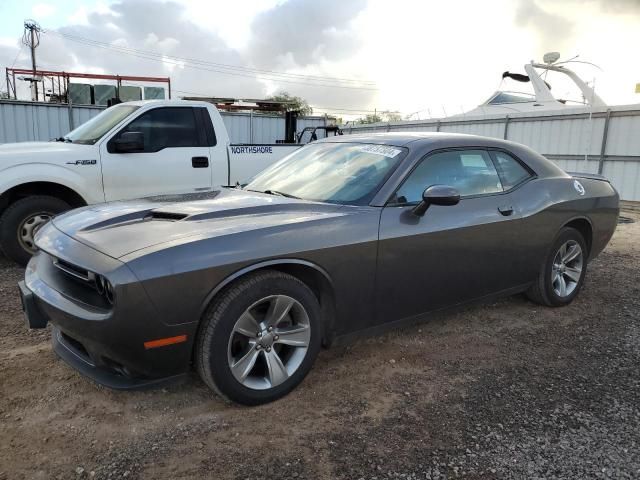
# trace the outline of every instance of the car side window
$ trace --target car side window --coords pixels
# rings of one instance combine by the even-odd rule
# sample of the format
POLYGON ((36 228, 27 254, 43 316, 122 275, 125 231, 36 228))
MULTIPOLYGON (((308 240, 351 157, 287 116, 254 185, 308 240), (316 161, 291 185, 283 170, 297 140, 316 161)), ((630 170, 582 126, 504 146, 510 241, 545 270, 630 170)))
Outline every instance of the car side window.
POLYGON ((504 152, 496 151, 492 151, 496 165, 504 190, 509 190, 518 185, 531 176, 531 174, 516 160, 510 155, 504 152))
POLYGON ((414 203, 422 201, 422 193, 427 187, 438 184, 451 186, 457 189, 462 197, 502 192, 503 190, 497 171, 488 153, 483 150, 454 150, 436 153, 425 158, 421 162, 407 178, 396 193, 396 203, 414 203))
POLYGON ((199 134, 193 109, 182 107, 167 107, 150 110, 134 120, 126 128, 122 132, 142 132, 144 136, 144 152, 156 152, 165 148, 190 147, 200 147, 199 134))

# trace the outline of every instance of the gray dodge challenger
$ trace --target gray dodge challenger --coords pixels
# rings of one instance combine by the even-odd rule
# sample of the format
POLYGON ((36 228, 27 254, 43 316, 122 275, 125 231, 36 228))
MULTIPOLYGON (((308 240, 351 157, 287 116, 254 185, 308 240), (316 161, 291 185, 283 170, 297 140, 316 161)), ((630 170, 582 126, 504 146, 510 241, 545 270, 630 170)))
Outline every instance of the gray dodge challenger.
POLYGON ((28 265, 20 292, 29 328, 43 328, 51 322, 54 350, 64 361, 99 383, 122 390, 157 385, 187 375, 193 367, 208 386, 231 401, 252 405, 273 401, 295 388, 309 372, 321 346, 422 320, 442 310, 524 291, 532 301, 551 307, 566 306, 576 297, 584 281, 588 262, 603 250, 616 228, 620 197, 608 181, 598 175, 568 174, 533 150, 515 143, 469 135, 410 133, 337 136, 305 146, 261 173, 244 186, 227 187, 205 194, 155 198, 90 206, 58 216, 40 229, 35 239, 39 250, 28 265))

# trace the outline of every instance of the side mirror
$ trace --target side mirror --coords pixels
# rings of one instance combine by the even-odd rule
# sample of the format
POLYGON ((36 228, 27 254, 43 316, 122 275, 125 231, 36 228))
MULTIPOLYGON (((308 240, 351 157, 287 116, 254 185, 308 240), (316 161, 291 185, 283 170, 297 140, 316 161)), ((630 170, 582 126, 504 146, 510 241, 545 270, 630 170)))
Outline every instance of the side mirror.
POLYGON ((119 135, 111 142, 113 153, 125 153, 140 152, 144 150, 144 134, 141 132, 124 132, 119 135))
POLYGON ((412 211, 413 214, 419 216, 423 216, 430 205, 450 206, 459 203, 460 197, 458 190, 453 187, 446 185, 432 185, 424 190, 422 197, 422 202, 417 205, 412 211))

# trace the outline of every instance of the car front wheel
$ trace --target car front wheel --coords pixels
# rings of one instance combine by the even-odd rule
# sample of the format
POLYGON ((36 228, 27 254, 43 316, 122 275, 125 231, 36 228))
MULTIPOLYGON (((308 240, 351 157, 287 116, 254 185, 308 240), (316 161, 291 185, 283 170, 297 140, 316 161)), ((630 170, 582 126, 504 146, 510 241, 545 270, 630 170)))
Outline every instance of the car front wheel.
POLYGON ((196 346, 196 364, 198 372, 205 383, 225 398, 245 405, 255 405, 270 402, 287 394, 301 382, 310 370, 319 350, 321 342, 320 315, 318 300, 308 286, 295 277, 278 271, 263 271, 244 278, 227 289, 213 302, 203 320, 196 346))
POLYGON ((532 300, 543 305, 555 307, 567 305, 577 296, 583 284, 587 268, 588 252, 586 243, 581 233, 574 228, 566 227, 559 232, 549 253, 542 266, 538 279, 530 288, 527 293, 528 297, 532 300))

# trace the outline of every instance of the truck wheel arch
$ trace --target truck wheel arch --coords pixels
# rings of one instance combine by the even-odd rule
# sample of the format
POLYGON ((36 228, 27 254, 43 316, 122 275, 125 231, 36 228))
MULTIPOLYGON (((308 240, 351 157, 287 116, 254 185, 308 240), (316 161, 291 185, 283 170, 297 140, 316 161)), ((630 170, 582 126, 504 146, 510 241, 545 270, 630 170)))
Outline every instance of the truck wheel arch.
POLYGON ((4 211, 9 205, 18 199, 33 195, 46 195, 55 197, 64 201, 74 208, 88 205, 86 200, 78 193, 73 189, 59 183, 43 181, 37 181, 33 182, 28 182, 16 185, 8 189, 0 195, 0 212, 4 211))

